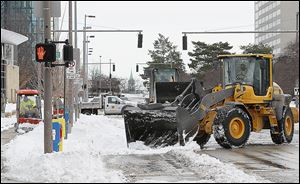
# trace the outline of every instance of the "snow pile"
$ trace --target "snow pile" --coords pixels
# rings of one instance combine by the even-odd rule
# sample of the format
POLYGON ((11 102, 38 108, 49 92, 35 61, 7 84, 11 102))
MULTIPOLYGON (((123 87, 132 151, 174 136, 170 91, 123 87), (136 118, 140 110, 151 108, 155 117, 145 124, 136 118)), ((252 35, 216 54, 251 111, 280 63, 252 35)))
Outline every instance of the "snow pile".
POLYGON ((1 118, 1 132, 10 128, 12 128, 17 121, 16 117, 12 117, 14 118, 1 118))
POLYGON ((231 165, 222 163, 218 160, 206 155, 200 155, 193 152, 193 150, 199 150, 199 147, 194 141, 184 147, 178 145, 162 148, 154 149, 144 146, 142 142, 137 142, 130 145, 130 150, 127 146, 123 118, 119 117, 96 116, 96 115, 89 116, 81 115, 79 120, 74 126, 71 134, 68 135, 68 139, 64 141, 64 151, 59 153, 43 154, 43 139, 44 125, 42 123, 31 132, 18 136, 13 140, 9 144, 5 145, 6 149, 5 154, 6 160, 5 164, 8 170, 4 175, 4 177, 14 180, 25 182, 127 182, 121 171, 112 170, 107 168, 103 159, 105 155, 115 155, 138 154, 172 154, 180 160, 185 163, 195 167, 203 168, 206 173, 205 182, 258 182, 255 178, 244 173, 231 165))
POLYGON ((5 107, 5 112, 11 112, 16 111, 16 104, 14 103, 7 103, 5 107))
POLYGON ((101 152, 102 148, 109 150, 120 145, 118 141, 114 144, 112 144, 103 137, 111 138, 114 134, 98 129, 102 126, 94 126, 90 121, 85 121, 85 123, 78 123, 73 129, 72 134, 69 134, 68 140, 64 140, 64 151, 59 153, 43 154, 44 150, 43 145, 43 137, 44 127, 42 123, 32 131, 19 136, 7 145, 5 154, 8 171, 4 175, 4 177, 17 181, 28 182, 122 182, 123 178, 122 174, 114 171, 108 171, 105 167, 101 157, 101 152), (89 129, 87 125, 91 126, 89 129), (106 132, 108 134, 102 134, 106 132))

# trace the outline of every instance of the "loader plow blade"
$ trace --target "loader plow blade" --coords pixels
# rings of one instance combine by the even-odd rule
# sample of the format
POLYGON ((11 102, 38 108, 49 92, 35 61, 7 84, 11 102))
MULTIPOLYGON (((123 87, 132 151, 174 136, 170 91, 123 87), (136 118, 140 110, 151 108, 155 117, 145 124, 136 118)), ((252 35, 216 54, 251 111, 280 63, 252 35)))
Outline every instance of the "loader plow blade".
POLYGON ((145 110, 135 107, 129 107, 124 110, 125 130, 126 134, 127 144, 132 142, 139 141, 143 141, 145 145, 152 147, 156 147, 160 146, 162 147, 176 144, 178 140, 177 128, 176 119, 176 107, 169 107, 157 110, 145 110))

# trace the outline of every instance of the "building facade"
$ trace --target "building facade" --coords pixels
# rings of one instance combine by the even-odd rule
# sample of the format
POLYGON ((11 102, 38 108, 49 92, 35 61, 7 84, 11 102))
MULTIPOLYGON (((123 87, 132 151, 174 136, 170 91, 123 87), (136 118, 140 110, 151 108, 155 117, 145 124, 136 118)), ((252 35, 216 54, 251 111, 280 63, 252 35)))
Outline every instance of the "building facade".
POLYGON ((18 33, 27 37, 29 40, 13 48, 14 59, 13 64, 19 66, 20 74, 20 79, 19 83, 21 89, 26 87, 34 89, 36 88, 38 82, 37 79, 37 71, 38 65, 35 61, 35 47, 36 43, 43 42, 44 38, 43 27, 43 20, 34 16, 33 7, 33 1, 1 1, 1 28, 18 33))
MULTIPOLYGON (((296 30, 297 20, 296 22, 297 13, 299 10, 299 1, 255 1, 255 19, 254 17, 255 25, 255 31, 271 31, 296 30)), ((273 47, 273 55, 278 56, 284 52, 284 48, 291 42, 296 41, 296 33, 255 33, 255 44, 262 43, 267 44, 273 47)))

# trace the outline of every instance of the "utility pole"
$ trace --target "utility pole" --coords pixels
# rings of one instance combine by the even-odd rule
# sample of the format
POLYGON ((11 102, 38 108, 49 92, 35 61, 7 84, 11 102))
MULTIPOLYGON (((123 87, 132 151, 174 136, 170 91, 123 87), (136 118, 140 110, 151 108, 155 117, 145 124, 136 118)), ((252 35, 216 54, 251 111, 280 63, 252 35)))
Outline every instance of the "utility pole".
POLYGON ((112 95, 112 82, 111 69, 111 58, 110 60, 110 65, 109 63, 110 67, 110 75, 109 73, 110 81, 110 92, 112 95))
POLYGON ((99 70, 100 68, 99 74, 100 72, 99 79, 99 96, 101 93, 101 57, 103 56, 100 56, 100 67, 99 70))
POLYGON ((296 43, 299 43, 299 10, 296 14, 296 32, 297 30, 296 35, 296 43))
MULTIPOLYGON (((78 50, 77 39, 78 39, 77 34, 77 1, 74 1, 74 22, 75 36, 74 45, 76 50, 78 50)), ((79 95, 78 97, 79 91, 78 93, 79 88, 79 84, 77 82, 77 85, 75 87, 75 123, 79 117, 79 95)), ((80 73, 80 58, 76 58, 76 74, 79 73, 80 73)))
MULTIPOLYGON (((68 82, 68 93, 67 104, 69 108, 69 120, 68 133, 71 133, 71 129, 73 126, 73 122, 74 106, 74 102, 73 85, 73 79, 69 79, 68 82)), ((73 44, 72 21, 72 1, 69 1, 69 44, 71 45, 73 44)))
MULTIPOLYGON (((52 74, 51 63, 46 61, 44 69, 45 68, 44 74, 45 72, 44 79, 45 83, 44 102, 44 153, 52 153, 52 124, 52 92, 53 88, 52 83, 52 74)), ((43 2, 44 14, 44 26, 45 42, 49 42, 49 41, 51 37, 51 24, 50 5, 50 1, 45 1, 43 2)))
POLYGON ((83 68, 84 72, 82 73, 84 73, 83 80, 84 90, 84 94, 83 96, 84 102, 87 102, 88 100, 87 81, 87 71, 86 56, 87 58, 86 51, 87 51, 86 44, 86 29, 87 31, 86 23, 86 19, 89 18, 95 18, 95 16, 91 15, 85 15, 84 20, 84 26, 83 30, 76 30, 79 32, 83 32, 83 68))
POLYGON ((83 31, 84 29, 83 36, 83 89, 84 87, 83 91, 84 89, 83 94, 83 101, 86 102, 88 101, 88 99, 86 95, 86 58, 85 60, 86 54, 86 17, 87 17, 85 14, 84 20, 84 24, 83 31))

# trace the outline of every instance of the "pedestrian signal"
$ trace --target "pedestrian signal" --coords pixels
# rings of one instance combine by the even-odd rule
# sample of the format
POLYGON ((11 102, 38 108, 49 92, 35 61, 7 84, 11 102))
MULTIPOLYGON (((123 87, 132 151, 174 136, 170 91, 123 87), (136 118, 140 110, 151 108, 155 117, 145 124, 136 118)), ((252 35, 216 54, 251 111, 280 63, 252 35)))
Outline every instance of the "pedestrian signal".
POLYGON ((36 44, 35 51, 36 49, 36 61, 39 62, 52 62, 56 61, 56 45, 52 43, 38 43, 40 44, 36 44))

